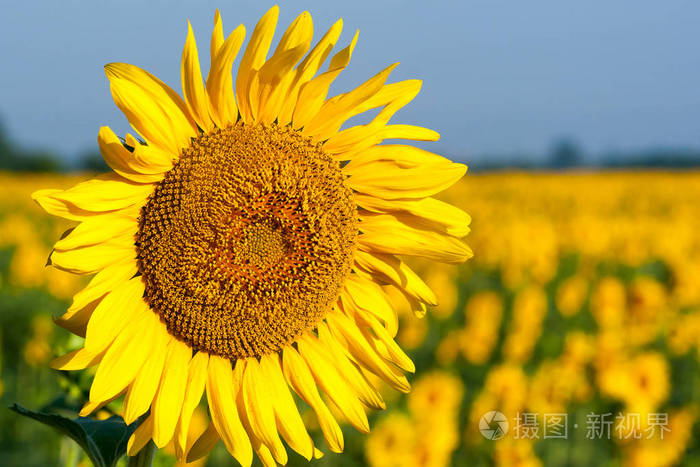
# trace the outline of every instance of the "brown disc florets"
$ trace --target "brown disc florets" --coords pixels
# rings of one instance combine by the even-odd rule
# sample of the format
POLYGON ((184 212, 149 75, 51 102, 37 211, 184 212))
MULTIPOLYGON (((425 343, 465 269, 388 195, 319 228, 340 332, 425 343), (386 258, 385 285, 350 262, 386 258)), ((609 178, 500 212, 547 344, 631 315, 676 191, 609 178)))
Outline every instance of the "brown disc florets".
POLYGON ((142 209, 136 241, 138 266, 145 285, 145 299, 166 324, 169 332, 197 349, 229 358, 259 356, 277 351, 304 332, 315 327, 335 301, 352 264, 357 229, 357 213, 351 190, 346 186, 339 165, 318 146, 288 127, 235 124, 194 139, 173 168, 157 186, 142 209))

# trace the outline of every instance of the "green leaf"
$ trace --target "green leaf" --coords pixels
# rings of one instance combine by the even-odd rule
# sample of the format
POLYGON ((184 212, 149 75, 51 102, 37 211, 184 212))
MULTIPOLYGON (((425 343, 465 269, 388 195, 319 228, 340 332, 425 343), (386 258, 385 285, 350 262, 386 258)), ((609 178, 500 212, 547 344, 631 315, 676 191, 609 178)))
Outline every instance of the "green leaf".
POLYGON ((96 467, 114 467, 120 457, 125 454, 128 440, 139 424, 137 422, 127 426, 121 417, 113 416, 105 420, 95 420, 83 417, 72 419, 55 414, 30 411, 15 403, 10 409, 22 415, 40 422, 51 427, 68 436, 78 443, 96 467))

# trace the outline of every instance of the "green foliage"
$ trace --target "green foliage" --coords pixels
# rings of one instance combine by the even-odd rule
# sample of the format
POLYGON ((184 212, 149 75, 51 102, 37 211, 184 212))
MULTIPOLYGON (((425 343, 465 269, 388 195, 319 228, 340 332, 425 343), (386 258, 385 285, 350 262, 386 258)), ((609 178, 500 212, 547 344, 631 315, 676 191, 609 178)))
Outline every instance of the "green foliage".
POLYGON ((113 416, 105 420, 98 420, 82 417, 70 419, 60 415, 27 410, 18 404, 15 404, 9 408, 19 414, 37 421, 53 428, 74 440, 84 451, 95 467, 113 467, 121 457, 125 454, 128 440, 132 433, 137 427, 137 423, 127 426, 119 416, 113 416))

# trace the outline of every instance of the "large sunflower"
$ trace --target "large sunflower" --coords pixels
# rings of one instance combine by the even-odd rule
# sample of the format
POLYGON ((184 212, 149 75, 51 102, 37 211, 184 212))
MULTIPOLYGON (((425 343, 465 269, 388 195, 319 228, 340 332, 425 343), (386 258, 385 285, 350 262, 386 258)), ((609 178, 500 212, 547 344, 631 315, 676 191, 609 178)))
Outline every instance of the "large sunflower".
POLYGON ((415 366, 394 341, 398 319, 385 294, 386 287, 397 287, 420 315, 437 300, 433 293, 398 256, 417 256, 454 264, 470 258, 470 249, 458 239, 468 233, 468 214, 430 197, 461 179, 467 168, 429 152, 402 144, 380 144, 386 139, 437 140, 437 132, 416 126, 387 124, 392 115, 419 93, 418 79, 385 84, 394 64, 348 93, 327 98, 330 84, 348 64, 357 38, 332 57, 327 71, 317 74, 340 35, 343 21, 338 20, 308 53, 312 39, 312 18, 305 11, 288 27, 271 57, 267 58, 279 12, 275 6, 260 19, 243 54, 234 83, 230 70, 246 34, 242 24, 225 39, 218 11, 211 41, 211 69, 203 83, 194 35, 190 26, 181 61, 183 98, 151 74, 133 65, 115 63, 105 66, 114 99, 140 137, 118 138, 108 127, 102 127, 97 138, 103 157, 114 172, 63 190, 40 190, 32 196, 48 213, 81 222, 57 242, 49 260, 54 267, 77 274, 96 274, 56 323, 85 338, 84 347, 56 359, 54 368, 76 370, 98 365, 82 416, 125 394, 123 417, 129 424, 148 413, 128 443, 131 456, 152 439, 159 448, 173 440, 179 458, 203 456, 220 438, 239 463, 250 466, 254 449, 265 465, 284 464, 288 456, 281 440, 308 459, 320 455, 306 430, 290 388, 315 411, 328 448, 336 452, 343 450, 343 435, 326 402, 330 400, 350 423, 363 433, 369 430, 365 409, 386 407, 372 381, 377 376, 402 393, 410 390, 404 372, 413 372, 415 366), (211 419, 210 427, 192 447, 186 443, 191 416, 205 393, 211 419), (372 109, 379 109, 367 124, 342 128, 347 119, 372 109))

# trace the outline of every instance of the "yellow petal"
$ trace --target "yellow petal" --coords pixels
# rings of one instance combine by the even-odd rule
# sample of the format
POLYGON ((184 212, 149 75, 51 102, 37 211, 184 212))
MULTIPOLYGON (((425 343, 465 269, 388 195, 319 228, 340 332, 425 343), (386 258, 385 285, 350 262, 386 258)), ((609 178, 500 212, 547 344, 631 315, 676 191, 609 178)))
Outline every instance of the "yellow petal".
POLYGON ((357 368, 354 363, 349 360, 341 344, 332 336, 327 324, 323 322, 318 325, 318 331, 319 339, 329 353, 338 371, 352 388, 362 402, 369 407, 379 410, 385 409, 386 405, 383 399, 379 393, 357 368))
POLYGON ((134 261, 128 260, 116 263, 106 267, 94 276, 85 288, 76 294, 71 305, 63 315, 53 320, 56 324, 79 336, 84 337, 87 324, 94 310, 104 296, 118 285, 132 278, 137 273, 137 268, 134 261))
POLYGON ((241 24, 231 33, 213 58, 206 84, 206 89, 209 100, 210 112, 217 126, 221 128, 231 123, 236 123, 238 116, 238 110, 233 90, 233 83, 231 73, 232 66, 245 37, 245 27, 241 24))
POLYGON ((179 421, 176 429, 175 442, 176 457, 181 458, 187 447, 187 439, 189 432, 190 422, 193 414, 203 395, 207 377, 209 360, 209 355, 205 352, 197 352, 190 362, 187 375, 186 390, 179 421))
POLYGON ((249 123, 253 121, 253 112, 251 104, 248 99, 249 93, 249 88, 254 76, 264 63, 271 43, 273 38, 277 21, 279 14, 279 8, 275 5, 260 19, 252 35, 239 66, 236 82, 236 94, 238 98, 238 107, 242 118, 244 122, 249 123))
POLYGON ((157 315, 153 313, 146 313, 129 323, 110 346, 100 364, 93 380, 90 390, 90 401, 101 402, 115 396, 125 389, 133 380, 150 353, 153 336, 156 331, 156 326, 159 322, 157 315))
POLYGON ((241 387, 242 393, 242 402, 241 412, 245 411, 253 435, 263 443, 271 452, 279 464, 287 464, 287 454, 277 432, 273 406, 273 397, 272 392, 269 388, 269 380, 263 379, 263 375, 256 357, 247 359, 241 387))
POLYGON ((388 281, 396 285, 400 290, 404 291, 415 299, 426 303, 432 306, 437 305, 437 298, 434 293, 422 279, 414 272, 404 262, 392 255, 366 252, 358 249, 355 253, 355 262, 359 267, 388 281))
POLYGON ((390 361, 403 370, 411 373, 415 372, 415 366, 411 359, 408 357, 393 339, 389 332, 378 321, 371 317, 365 317, 364 321, 370 326, 373 334, 366 328, 361 329, 361 330, 369 342, 373 343, 375 348, 379 348, 378 344, 381 343, 383 348, 386 352, 386 359, 390 361))
POLYGON ((331 59, 331 63, 328 71, 303 84, 300 89, 296 106, 293 113, 293 127, 296 129, 302 129, 315 116, 321 107, 328 93, 329 87, 333 81, 348 64, 357 41, 359 31, 357 31, 354 36, 350 44, 339 52, 331 59))
POLYGON ((135 235, 138 230, 138 223, 135 217, 128 216, 121 214, 111 214, 91 218, 84 221, 76 227, 54 245, 54 249, 59 250, 69 250, 89 246, 108 241, 113 238, 128 233, 135 235))
POLYGON ((263 381, 267 381, 270 389, 273 393, 272 398, 277 426, 281 434, 289 446, 308 460, 312 459, 314 446, 311 438, 308 434, 302 419, 282 373, 280 366, 278 354, 269 354, 261 357, 260 368, 263 374, 263 381))
POLYGON ((96 274, 82 290, 74 295, 72 304, 64 315, 58 319, 67 319, 76 311, 81 309, 94 301, 103 297, 118 285, 134 277, 138 271, 136 262, 131 260, 125 260, 107 267, 96 274))
POLYGON ((220 13, 217 8, 215 11, 214 28, 212 34, 210 45, 210 62, 213 63, 217 54, 224 42, 224 38, 223 27, 220 13))
POLYGON ((127 444, 127 455, 132 457, 137 455, 140 450, 151 440, 153 427, 153 416, 152 414, 143 421, 131 436, 127 444))
POLYGON ((96 300, 83 307, 75 310, 69 313, 69 312, 64 313, 61 317, 53 318, 55 324, 80 337, 84 337, 87 325, 92 314, 100 300, 96 300))
POLYGON ((143 300, 144 286, 140 277, 136 277, 121 284, 109 293, 100 303, 94 311, 86 329, 85 350, 97 354, 106 349, 124 327, 140 315, 149 314, 154 314, 143 300))
POLYGON ((351 160, 356 153, 364 151, 383 142, 387 139, 404 139, 422 141, 438 141, 441 135, 433 130, 413 125, 389 125, 379 122, 379 115, 370 124, 355 126, 342 130, 330 137, 324 144, 324 151, 334 155, 337 160, 351 160))
POLYGON ((164 171, 170 170, 179 158, 179 154, 161 149, 156 146, 144 144, 128 132, 125 137, 125 142, 128 149, 132 150, 134 159, 141 165, 147 165, 154 170, 157 169, 164 171))
MULTIPOLYGON (((411 101, 420 91, 422 84, 422 80, 412 79, 383 85, 378 91, 357 105, 354 109, 355 115, 371 109, 382 107, 400 101, 404 105, 411 101)), ((388 119, 382 123, 387 123, 388 119)))
POLYGON ((220 437, 215 428, 213 423, 210 423, 202 434, 193 445, 187 454, 186 461, 189 463, 193 462, 209 454, 214 448, 220 439, 220 437))
POLYGON ((313 34, 313 26, 311 16, 306 10, 298 16, 289 26, 282 37, 273 55, 260 69, 258 74, 259 86, 258 96, 250 95, 251 101, 258 98, 257 113, 253 116, 257 122, 270 123, 276 120, 283 100, 289 98, 288 89, 294 77, 293 68, 309 49, 313 34))
MULTIPOLYGON (((173 437, 184 399, 189 364, 192 356, 192 350, 188 345, 175 338, 170 337, 159 387, 154 400, 152 410, 155 416, 154 420, 153 439, 157 447, 161 448, 168 444, 173 437)), ((161 322, 160 332, 167 332, 161 322)))
POLYGON ((342 30, 343 22, 341 18, 333 24, 329 30, 316 45, 296 69, 294 76, 291 82, 286 96, 278 114, 278 124, 281 126, 287 126, 291 121, 301 86, 309 81, 316 73, 331 51, 338 39, 342 30))
POLYGON ((332 312, 327 314, 326 319, 333 336, 343 343, 355 359, 359 362, 366 368, 381 378, 398 391, 406 393, 410 392, 410 386, 405 376, 399 374, 390 367, 375 351, 370 345, 354 323, 346 316, 339 313, 332 312))
POLYGON ((56 358, 50 364, 51 368, 66 371, 79 370, 91 367, 99 363, 105 353, 95 354, 87 351, 83 348, 80 348, 56 358))
POLYGON ((224 442, 229 453, 244 466, 250 466, 252 462, 252 447, 249 439, 243 427, 234 401, 237 394, 234 390, 231 365, 227 359, 212 355, 209 361, 208 373, 206 385, 207 398, 213 424, 224 442))
POLYGON ((394 336, 398 328, 398 318, 396 312, 391 305, 381 288, 376 282, 359 277, 357 274, 352 274, 345 280, 344 289, 341 293, 341 299, 345 305, 351 305, 355 311, 362 315, 366 314, 377 317, 384 323, 394 336))
POLYGON ((350 175, 346 182, 348 186, 359 192, 386 199, 415 198, 422 198, 430 196, 444 190, 459 180, 466 172, 466 168, 463 164, 451 163, 431 165, 424 165, 408 168, 390 160, 375 160, 360 164, 355 164, 351 161, 348 165, 343 168, 344 172, 350 175))
POLYGON ((344 441, 342 432, 338 424, 321 398, 318 392, 316 385, 307 365, 294 348, 288 346, 283 349, 283 365, 284 375, 288 383, 300 397, 312 407, 316 414, 327 445, 333 452, 342 452, 344 445, 344 441))
POLYGON ((337 132, 345 121, 358 113, 357 108, 362 109, 366 102, 379 92, 387 79, 389 75, 398 64, 398 63, 388 67, 352 91, 328 100, 322 105, 318 112, 303 129, 303 134, 311 136, 317 141, 324 141, 337 132))
POLYGON ((198 132, 194 121, 188 117, 186 105, 175 92, 148 72, 132 65, 121 63, 112 63, 105 66, 105 71, 110 83, 111 92, 116 104, 125 115, 134 129, 149 143, 174 154, 179 154, 181 150, 189 145, 190 138, 197 136, 198 132))
POLYGON ((59 269, 68 272, 76 274, 92 274, 113 264, 121 262, 125 260, 131 259, 135 260, 136 253, 134 243, 134 232, 128 232, 115 237, 106 242, 75 249, 67 250, 54 250, 50 257, 50 264, 59 269))
POLYGON ((417 200, 409 199, 386 200, 363 194, 356 194, 355 199, 356 203, 363 208, 379 213, 395 213, 399 217, 405 212, 419 219, 413 221, 422 224, 429 229, 439 230, 454 237, 462 237, 468 234, 471 218, 467 213, 453 205, 431 198, 426 198, 417 200))
POLYGON ((358 431, 365 433, 369 433, 369 425, 366 414, 362 405, 356 396, 349 388, 348 384, 337 371, 334 365, 327 357, 328 351, 321 346, 316 339, 305 334, 297 339, 299 353, 303 357, 317 382, 341 412, 358 431))
POLYGON ((153 334, 152 346, 147 359, 142 368, 129 388, 124 403, 124 413, 123 417, 126 423, 130 424, 150 408, 156 394, 161 378, 165 361, 168 339, 168 333, 164 326, 161 322, 160 330, 153 334))
POLYGON ((99 213, 88 211, 77 207, 71 204, 54 198, 53 196, 65 191, 60 189, 44 189, 35 191, 31 194, 31 198, 43 209, 49 214, 67 219, 80 221, 98 215, 99 213))
POLYGON ((188 19, 188 32, 186 42, 183 51, 181 63, 181 78, 183 90, 183 94, 189 113, 202 130, 211 130, 214 126, 209 114, 208 101, 203 83, 195 37, 190 23, 188 19))
POLYGON ((363 250, 389 254, 413 256, 420 256, 435 261, 457 264, 465 261, 473 256, 471 249, 459 239, 429 230, 424 230, 400 221, 397 217, 388 214, 372 215, 367 214, 362 216, 360 228, 362 232, 358 240, 363 250))
POLYGON ((136 157, 141 155, 132 149, 130 151, 115 134, 110 128, 105 126, 100 128, 98 135, 98 144, 102 155, 106 163, 117 173, 127 179, 137 183, 154 183, 160 181, 164 177, 164 173, 172 167, 172 163, 169 159, 136 157))
POLYGON ((394 162, 399 168, 429 168, 445 166, 453 163, 449 159, 434 153, 419 148, 411 145, 395 144, 386 144, 372 147, 354 155, 349 164, 356 167, 369 163, 377 161, 389 161, 394 162))
POLYGON ((105 174, 88 181, 80 183, 69 189, 48 195, 53 199, 71 204, 77 208, 85 211, 104 212, 124 209, 136 205, 142 205, 151 193, 154 186, 150 184, 137 184, 129 181, 116 174, 105 174))

